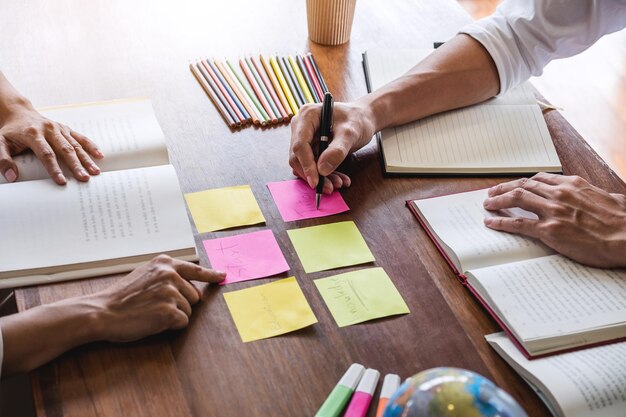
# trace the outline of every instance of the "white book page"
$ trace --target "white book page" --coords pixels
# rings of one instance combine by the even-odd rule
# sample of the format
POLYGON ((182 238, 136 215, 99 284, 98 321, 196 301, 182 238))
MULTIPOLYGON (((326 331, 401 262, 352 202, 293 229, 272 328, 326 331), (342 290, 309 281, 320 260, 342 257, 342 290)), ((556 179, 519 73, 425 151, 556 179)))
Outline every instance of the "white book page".
POLYGON ((537 218, 531 213, 518 209, 511 212, 489 212, 483 208, 483 202, 487 197, 487 189, 412 201, 431 230, 454 254, 460 263, 460 272, 483 267, 549 255, 555 253, 537 240, 517 235, 497 231, 487 228, 484 224, 484 218, 499 215, 511 215, 537 218))
POLYGON ((626 342, 617 343, 533 360, 526 359, 503 332, 485 336, 488 342, 515 370, 539 389, 558 411, 560 417, 623 417, 626 409, 626 350, 626 342))
POLYGON ((405 125, 384 130, 382 134, 382 146, 388 171, 445 172, 453 173, 492 172, 516 172, 561 171, 560 162, 539 107, 535 105, 522 106, 516 105, 476 105, 439 114, 405 125))
MULTIPOLYGON (((515 332, 524 341, 566 335, 612 326, 624 326, 626 322, 626 270, 608 270, 589 267, 574 262, 560 255, 553 255, 535 259, 469 271, 515 332)), ((586 339, 582 334, 578 341, 584 343, 586 339)), ((622 336, 626 336, 626 330, 622 330, 622 336)))
POLYGON ((170 165, 160 166, 104 173, 86 183, 70 180, 66 186, 60 187, 51 181, 43 180, 9 184, 0 187, 0 228, 2 235, 0 242, 0 272, 14 271, 74 264, 193 248, 195 245, 185 206, 174 168, 170 165))
MULTIPOLYGON (((104 159, 96 162, 103 172, 116 170, 169 164, 169 160, 164 135, 155 116, 149 100, 129 100, 112 102, 60 107, 41 111, 42 114, 52 120, 65 124, 74 130, 85 135, 97 144, 105 155, 104 159)), ((18 181, 24 181, 49 178, 48 174, 41 163, 31 151, 15 157, 19 173, 18 181)), ((66 176, 71 176, 66 167, 61 164, 66 176)), ((0 184, 6 183, 5 177, 0 176, 0 184)))

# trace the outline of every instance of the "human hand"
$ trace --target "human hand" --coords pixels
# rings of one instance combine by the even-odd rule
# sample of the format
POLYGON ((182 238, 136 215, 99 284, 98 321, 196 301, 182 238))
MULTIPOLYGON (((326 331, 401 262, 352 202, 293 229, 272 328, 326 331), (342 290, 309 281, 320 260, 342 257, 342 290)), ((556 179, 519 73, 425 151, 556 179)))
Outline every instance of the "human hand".
POLYGON ((374 134, 372 119, 369 114, 369 108, 359 103, 343 103, 339 102, 334 104, 333 115, 333 137, 327 149, 320 155, 316 164, 313 151, 319 141, 318 133, 322 104, 309 104, 304 106, 299 113, 292 121, 292 130, 289 163, 293 170, 294 175, 306 180, 311 188, 316 188, 319 178, 318 174, 325 176, 323 193, 330 194, 335 189, 343 187, 349 187, 351 182, 348 176, 335 170, 350 152, 354 152, 369 143, 374 134))
POLYGON ((539 173, 531 178, 524 178, 500 184, 490 189, 488 193, 489 197, 484 201, 484 208, 488 210, 498 210, 518 207, 536 214, 538 219, 495 217, 485 218, 485 225, 493 229, 530 236, 538 239, 558 252, 576 261, 592 266, 608 268, 626 266, 626 195, 612 194, 590 184, 585 180, 577 176, 566 176, 543 173, 539 173))
POLYGON ((101 335, 98 339, 116 342, 132 341, 170 329, 179 329, 187 327, 193 306, 200 300, 201 294, 198 288, 188 281, 193 280, 212 283, 221 282, 227 274, 198 266, 200 265, 174 259, 164 254, 156 257, 148 263, 136 269, 112 286, 103 291, 90 296, 92 302, 99 306, 102 318, 99 322, 101 335))
POLYGON ((8 182, 14 182, 19 176, 18 169, 11 156, 21 153, 27 149, 31 149, 44 166, 51 178, 59 185, 64 185, 67 181, 59 165, 59 159, 65 163, 74 177, 80 181, 88 181, 91 175, 97 175, 101 171, 93 160, 105 157, 95 144, 83 135, 60 123, 47 119, 35 110, 27 99, 13 105, 0 119, 0 172, 8 182))

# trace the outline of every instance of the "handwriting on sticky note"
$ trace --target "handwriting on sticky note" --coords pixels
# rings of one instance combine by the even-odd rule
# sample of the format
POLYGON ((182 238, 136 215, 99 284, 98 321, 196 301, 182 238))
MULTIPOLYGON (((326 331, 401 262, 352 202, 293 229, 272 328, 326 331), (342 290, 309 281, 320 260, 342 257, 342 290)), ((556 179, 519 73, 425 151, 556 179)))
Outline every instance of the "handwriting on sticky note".
POLYGON ((287 271, 289 267, 272 231, 267 229, 262 231, 203 241, 204 246, 212 268, 226 272, 228 277, 219 284, 225 284, 271 276, 287 271))
POLYGON ((226 302, 243 342, 247 342, 280 335, 306 327, 318 322, 307 301, 295 277, 291 277, 270 283, 223 294, 226 302))
POLYGON ((258 224, 266 222, 249 185, 242 185, 185 194, 185 198, 197 229, 199 233, 207 232, 242 226, 258 224))
POLYGON ((287 181, 275 182, 267 184, 269 190, 275 202, 284 221, 291 221, 328 216, 348 211, 349 209, 338 190, 329 195, 324 195, 321 200, 319 209, 316 208, 315 191, 309 187, 305 181, 299 179, 287 181))
POLYGON ((287 231, 306 273, 308 273, 346 266, 355 265, 374 261, 374 258, 365 241, 354 222, 346 221, 311 227, 291 230, 287 231))
POLYGON ((314 282, 339 327, 343 327, 373 319, 400 314, 409 313, 409 309, 391 280, 382 268, 369 268, 315 280, 314 282))

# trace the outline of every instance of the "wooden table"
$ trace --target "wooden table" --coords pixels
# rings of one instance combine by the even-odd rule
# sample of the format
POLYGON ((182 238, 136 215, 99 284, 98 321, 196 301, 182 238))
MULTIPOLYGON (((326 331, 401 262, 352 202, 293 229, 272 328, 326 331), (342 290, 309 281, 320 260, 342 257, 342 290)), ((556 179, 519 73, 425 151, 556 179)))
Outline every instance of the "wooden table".
MULTIPOLYGON (((512 394, 532 416, 548 416, 548 411, 527 386, 487 345, 483 336, 499 328, 458 281, 404 205, 406 199, 432 196, 493 185, 505 178, 383 178, 375 142, 354 155, 344 167, 353 177, 353 186, 342 193, 352 211, 335 217, 284 224, 264 184, 293 177, 287 162, 290 127, 283 126, 267 129, 249 128, 231 133, 187 69, 188 61, 205 55, 235 59, 243 54, 313 52, 331 91, 338 100, 351 100, 366 92, 360 56, 365 49, 375 47, 399 48, 424 47, 453 36, 470 19, 454 1, 359 0, 350 44, 326 48, 308 42, 304 1, 187 1, 61 0, 57 1, 33 0, 26 2, 5 2, 0 13, 0 65, 10 80, 38 106, 132 97, 150 97, 167 138, 171 157, 185 192, 250 183, 267 220, 265 226, 198 235, 197 240, 269 228, 275 232, 292 270, 287 274, 296 276, 320 323, 289 335, 242 344, 221 292, 253 286, 270 280, 234 284, 224 288, 208 288, 187 329, 124 345, 101 343, 78 348, 32 373, 36 409, 40 416, 306 416, 314 413, 347 367, 354 362, 405 377, 424 369, 439 366, 454 366, 474 370, 488 377, 512 394), (375 265, 385 268, 409 306, 411 314, 338 329, 311 280, 337 272, 305 274, 285 230, 350 219, 356 222, 376 258, 375 265)), ((556 111, 545 115, 566 173, 580 175, 613 192, 626 192, 626 187, 556 111)), ((116 276, 17 290, 16 297, 19 310, 104 288, 116 280, 116 276)))

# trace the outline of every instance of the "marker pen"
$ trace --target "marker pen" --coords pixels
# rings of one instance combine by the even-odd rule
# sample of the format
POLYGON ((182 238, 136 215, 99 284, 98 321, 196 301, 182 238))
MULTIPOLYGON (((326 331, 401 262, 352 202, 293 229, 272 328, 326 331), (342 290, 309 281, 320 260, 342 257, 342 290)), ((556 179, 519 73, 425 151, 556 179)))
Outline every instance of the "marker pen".
POLYGON ((356 364, 352 364, 331 392, 321 407, 315 415, 315 417, 338 417, 351 397, 365 370, 364 365, 356 364))
POLYGON ((401 379, 398 375, 394 374, 387 374, 384 379, 384 380, 377 408, 376 417, 382 417, 385 408, 389 400, 394 393, 399 387, 401 379))
POLYGON ((375 391, 380 374, 376 369, 367 369, 363 375, 348 407, 343 417, 365 417, 368 411, 373 395, 375 391))

